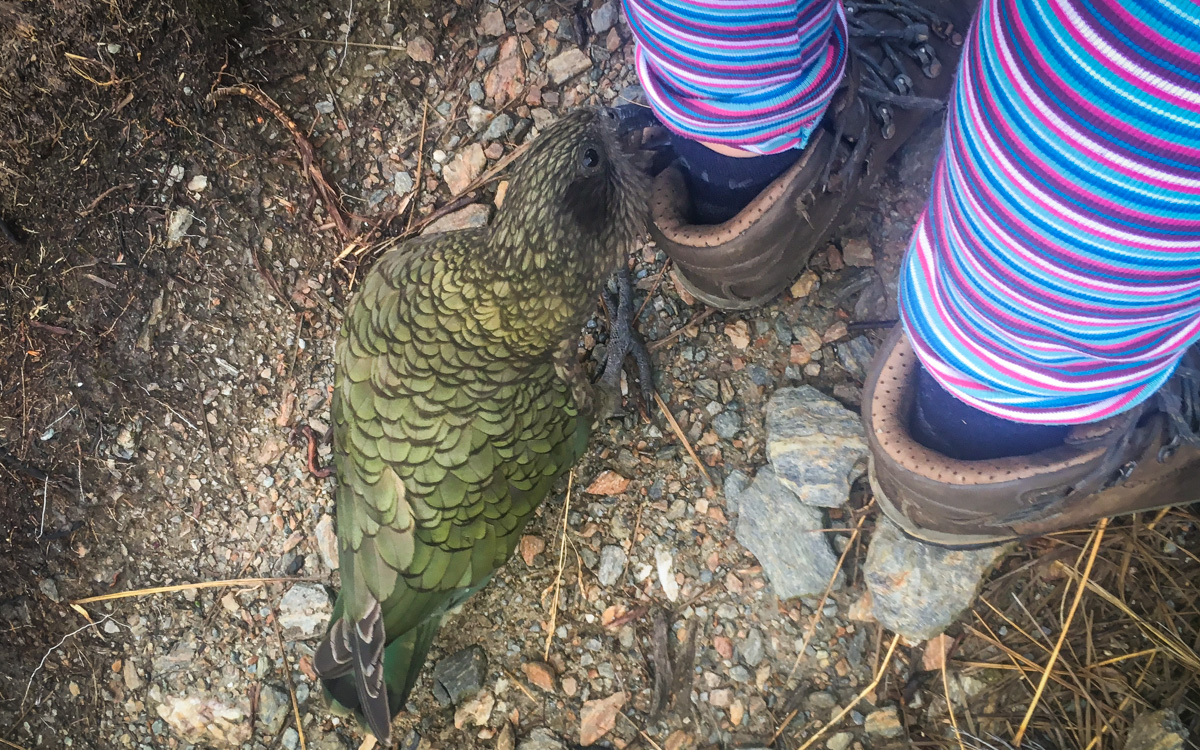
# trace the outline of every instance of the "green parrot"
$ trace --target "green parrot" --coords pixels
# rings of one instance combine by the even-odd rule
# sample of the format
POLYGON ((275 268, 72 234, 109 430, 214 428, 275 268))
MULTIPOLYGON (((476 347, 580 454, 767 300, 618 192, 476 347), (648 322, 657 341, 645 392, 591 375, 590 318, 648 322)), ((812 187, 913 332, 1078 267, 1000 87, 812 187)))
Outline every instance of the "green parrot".
POLYGON ((505 202, 491 226, 406 240, 383 254, 350 302, 336 347, 336 373, 332 407, 341 586, 330 627, 313 661, 336 710, 357 712, 381 744, 389 744, 391 720, 405 704, 444 614, 479 590, 511 556, 527 522, 555 483, 581 456, 598 412, 608 403, 625 351, 645 352, 624 330, 615 332, 601 391, 582 377, 573 346, 605 280, 623 261, 643 231, 649 181, 621 149, 618 133, 621 118, 610 108, 575 111, 547 128, 517 162, 505 202))

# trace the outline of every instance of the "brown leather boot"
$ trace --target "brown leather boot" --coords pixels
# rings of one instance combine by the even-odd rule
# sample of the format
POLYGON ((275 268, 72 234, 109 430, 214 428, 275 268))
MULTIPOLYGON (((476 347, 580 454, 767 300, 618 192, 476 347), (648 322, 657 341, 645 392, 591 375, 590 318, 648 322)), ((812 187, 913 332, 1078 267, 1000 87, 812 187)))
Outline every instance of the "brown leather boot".
POLYGON ((932 543, 953 546, 969 546, 1040 535, 1081 526, 1105 517, 1200 501, 1200 363, 1200 348, 1193 347, 1172 379, 1152 398, 1136 409, 1106 420, 1074 427, 1062 444, 1034 454, 983 461, 956 461, 916 443, 908 428, 919 362, 901 326, 896 327, 882 346, 866 378, 863 399, 864 424, 871 455, 868 475, 875 498, 886 515, 909 535, 932 543))
POLYGON ((676 265, 678 277, 689 292, 706 303, 723 309, 743 309, 760 305, 778 295, 804 269, 813 253, 847 216, 847 210, 875 183, 885 164, 931 113, 943 108, 961 50, 962 36, 979 0, 922 0, 880 0, 869 4, 846 1, 851 50, 845 81, 822 123, 812 135, 800 159, 733 218, 721 225, 690 224, 689 198, 683 175, 677 167, 668 168, 656 176, 651 199, 651 234, 676 265))

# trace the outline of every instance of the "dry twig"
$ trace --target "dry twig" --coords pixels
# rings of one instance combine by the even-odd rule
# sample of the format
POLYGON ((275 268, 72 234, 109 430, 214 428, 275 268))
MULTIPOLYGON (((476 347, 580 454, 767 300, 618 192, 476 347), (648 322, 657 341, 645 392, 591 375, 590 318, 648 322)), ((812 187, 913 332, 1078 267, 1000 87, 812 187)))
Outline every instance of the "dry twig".
POLYGON ((301 129, 282 109, 273 99, 256 87, 244 83, 231 86, 219 88, 208 95, 207 100, 210 104, 234 96, 243 96, 252 100, 271 114, 289 131, 302 162, 303 170, 316 192, 324 202, 331 218, 344 240, 353 240, 357 235, 357 231, 348 224, 343 212, 356 221, 366 221, 344 208, 336 192, 327 180, 316 160, 315 151, 301 129))

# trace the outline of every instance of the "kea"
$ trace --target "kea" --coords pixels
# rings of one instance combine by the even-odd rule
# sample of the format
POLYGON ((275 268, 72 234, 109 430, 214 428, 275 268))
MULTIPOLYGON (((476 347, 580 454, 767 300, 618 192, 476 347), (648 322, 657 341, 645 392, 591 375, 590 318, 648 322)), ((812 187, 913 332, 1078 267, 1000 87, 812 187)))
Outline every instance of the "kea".
POLYGON ((642 234, 649 181, 620 147, 621 116, 612 109, 585 109, 571 113, 547 128, 518 161, 503 205, 490 226, 403 240, 381 256, 348 306, 336 347, 336 370, 332 410, 341 585, 330 627, 315 655, 314 666, 337 710, 356 712, 379 741, 387 746, 392 718, 404 706, 444 615, 484 586, 512 554, 527 522, 555 483, 581 456, 594 423, 611 404, 626 352, 645 353, 631 329, 628 272, 624 271, 601 389, 586 381, 575 354, 579 331, 595 307, 596 295, 642 234))

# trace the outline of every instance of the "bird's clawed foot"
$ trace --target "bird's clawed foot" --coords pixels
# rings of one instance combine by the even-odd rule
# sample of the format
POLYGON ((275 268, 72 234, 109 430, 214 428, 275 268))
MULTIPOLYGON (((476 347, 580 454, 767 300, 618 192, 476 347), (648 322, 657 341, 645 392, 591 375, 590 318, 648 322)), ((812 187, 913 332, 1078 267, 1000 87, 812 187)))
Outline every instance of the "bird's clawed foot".
MULTIPOLYGON (((634 327, 636 316, 634 306, 632 281, 628 268, 623 265, 615 276, 617 291, 615 295, 606 285, 602 292, 605 299, 609 320, 609 330, 606 359, 599 383, 604 388, 615 394, 614 407, 620 407, 620 379, 626 358, 631 355, 636 364, 638 381, 644 405, 643 416, 647 416, 654 394, 653 371, 648 350, 641 335, 634 327)), ((619 408, 614 408, 614 417, 619 413, 619 408)))

